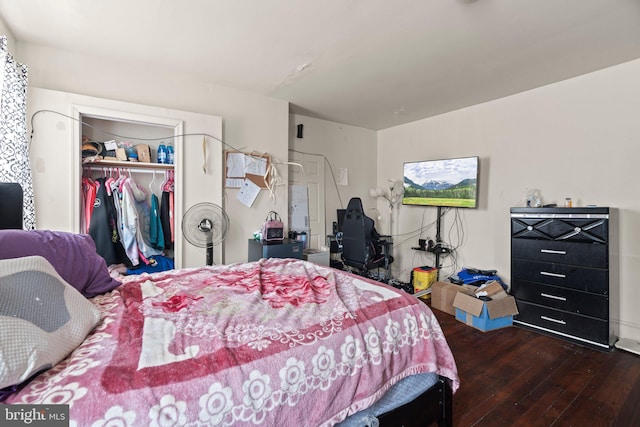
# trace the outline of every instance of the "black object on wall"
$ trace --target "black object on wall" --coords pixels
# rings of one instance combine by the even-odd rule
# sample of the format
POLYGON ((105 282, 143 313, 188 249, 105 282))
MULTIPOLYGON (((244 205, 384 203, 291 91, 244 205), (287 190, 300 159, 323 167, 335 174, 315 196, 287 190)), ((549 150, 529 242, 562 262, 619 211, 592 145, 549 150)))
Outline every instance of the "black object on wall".
POLYGON ((297 137, 298 139, 302 139, 303 137, 303 124, 298 124, 297 127, 297 137))

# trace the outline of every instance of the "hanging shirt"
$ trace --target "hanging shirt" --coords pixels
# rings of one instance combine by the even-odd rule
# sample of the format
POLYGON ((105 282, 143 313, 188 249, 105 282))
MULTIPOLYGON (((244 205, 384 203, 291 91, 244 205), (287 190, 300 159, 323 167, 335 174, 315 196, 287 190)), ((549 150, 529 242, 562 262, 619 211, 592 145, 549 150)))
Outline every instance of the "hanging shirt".
POLYGON ((83 233, 88 233, 90 226, 91 217, 93 210, 97 189, 96 183, 90 178, 82 177, 82 184, 84 196, 84 204, 83 208, 82 215, 84 219, 83 224, 83 233))
MULTIPOLYGON (((130 179, 126 178, 121 188, 122 194, 122 232, 121 237, 123 246, 127 256, 134 267, 140 263, 138 246, 136 237, 138 228, 138 213, 136 207, 136 196, 130 184, 130 179)), ((137 189, 134 182, 133 188, 137 189)))
POLYGON ((151 196, 150 223, 150 245, 154 248, 158 250, 163 250, 165 247, 164 236, 161 222, 160 217, 159 206, 159 202, 158 198, 154 193, 151 196))
POLYGON ((124 248, 122 236, 123 231, 122 210, 122 205, 121 201, 122 197, 122 193, 120 192, 118 183, 114 180, 110 180, 108 179, 105 184, 108 190, 111 190, 111 200, 112 200, 115 212, 115 232, 113 237, 116 251, 121 264, 124 264, 128 267, 132 267, 133 265, 124 248))
POLYGON ((121 202, 122 194, 116 181, 112 181, 107 183, 111 191, 116 214, 116 229, 118 233, 118 237, 119 241, 122 241, 122 204, 121 202))
POLYGON ((171 211, 172 207, 170 201, 170 192, 166 191, 163 191, 160 209, 160 218, 163 234, 166 249, 171 249, 173 245, 172 224, 171 226, 172 219, 172 215, 171 211))

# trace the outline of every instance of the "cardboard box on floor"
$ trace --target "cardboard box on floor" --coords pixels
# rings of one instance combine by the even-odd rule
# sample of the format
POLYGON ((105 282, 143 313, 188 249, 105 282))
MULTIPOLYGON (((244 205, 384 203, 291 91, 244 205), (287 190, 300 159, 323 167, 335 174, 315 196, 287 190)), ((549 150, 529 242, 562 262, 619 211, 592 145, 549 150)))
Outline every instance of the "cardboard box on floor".
POLYGON ((459 285, 448 282, 438 281, 431 285, 431 307, 455 316, 455 309, 453 306, 453 302, 457 293, 460 292, 472 292, 478 288, 470 285, 459 285))
POLYGON ((489 282, 483 287, 479 288, 474 292, 457 292, 453 303, 456 319, 466 324, 482 331, 487 331, 507 327, 512 325, 513 315, 518 314, 517 308, 514 297, 507 294, 498 282, 489 282), (491 296, 491 301, 483 301, 475 296, 491 296))

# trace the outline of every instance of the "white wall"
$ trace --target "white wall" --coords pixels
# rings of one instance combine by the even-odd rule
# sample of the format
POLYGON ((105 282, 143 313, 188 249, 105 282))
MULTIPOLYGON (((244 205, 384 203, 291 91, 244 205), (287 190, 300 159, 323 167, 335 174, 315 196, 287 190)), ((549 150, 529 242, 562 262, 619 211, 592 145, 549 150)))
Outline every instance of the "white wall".
MULTIPOLYGON (((285 161, 288 157, 288 130, 289 114, 287 102, 198 82, 188 76, 172 74, 151 66, 137 68, 125 63, 109 63, 98 58, 78 55, 19 42, 15 56, 29 66, 29 86, 139 104, 220 116, 223 120, 223 138, 231 146, 251 151, 268 152, 277 161, 285 161)), ((247 261, 247 239, 260 227, 269 209, 286 212, 288 203, 286 187, 282 184, 277 190, 275 199, 270 199, 267 191, 262 191, 252 208, 247 208, 236 199, 238 189, 225 190, 225 207, 231 220, 231 229, 226 241, 225 259, 226 263, 247 261)), ((37 211, 39 228, 48 228, 58 224, 51 209, 43 209, 37 211)), ((278 168, 285 184, 288 176, 287 168, 281 164, 278 168)), ((61 158, 72 155, 62 150, 58 154, 61 158)), ((31 153, 35 158, 39 155, 36 148, 31 153)), ((62 192, 72 190, 61 187, 62 192)), ((190 165, 196 169, 202 165, 190 165)))
POLYGON ((372 130, 299 115, 293 114, 290 117, 290 127, 289 146, 292 150, 324 156, 328 162, 325 162, 325 208, 326 230, 327 234, 331 233, 333 223, 336 219, 336 209, 345 208, 350 198, 361 196, 365 210, 375 220, 376 212, 370 208, 376 208, 375 200, 369 196, 369 189, 376 186, 377 155, 376 150, 376 132, 372 130), (348 185, 336 185, 333 179, 331 168, 337 181, 340 168, 348 169, 348 185), (296 128, 297 124, 303 124, 303 139, 296 138, 296 128))
POLYGON ((9 52, 10 52, 14 53, 14 56, 18 62, 21 62, 20 58, 15 55, 15 38, 4 22, 0 19, 0 35, 3 35, 7 37, 7 44, 9 52))
MULTIPOLYGON (((621 336, 640 339, 640 312, 637 308, 640 292, 637 280, 640 275, 640 240, 637 235, 640 224, 640 198, 635 190, 640 174, 637 163, 640 158, 640 59, 600 71, 494 101, 431 118, 384 130, 378 133, 378 178, 381 185, 387 177, 400 175, 403 161, 478 155, 481 161, 479 210, 461 210, 464 229, 464 244, 458 251, 457 267, 468 266, 497 269, 500 275, 508 281, 510 274, 510 236, 509 207, 523 205, 526 188, 539 188, 545 203, 562 203, 565 197, 573 197, 574 206, 596 205, 619 208, 620 272, 620 320, 621 336)), ((400 233, 409 232, 435 220, 435 208, 408 207, 400 207, 399 220, 400 233)), ((432 259, 419 256, 408 247, 417 245, 417 238, 400 250, 403 271, 422 264, 433 264, 432 259)), ((449 229, 453 223, 453 212, 444 218, 444 240, 450 239, 449 229)), ((430 227, 423 235, 433 237, 434 228, 430 227)))

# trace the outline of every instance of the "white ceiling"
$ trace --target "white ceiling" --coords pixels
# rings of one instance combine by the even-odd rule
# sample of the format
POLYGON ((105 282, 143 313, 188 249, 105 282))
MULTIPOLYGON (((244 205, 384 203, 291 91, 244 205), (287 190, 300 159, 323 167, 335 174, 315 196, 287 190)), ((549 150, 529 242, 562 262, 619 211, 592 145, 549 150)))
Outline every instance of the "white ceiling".
POLYGON ((0 0, 0 16, 18 41, 94 55, 187 73, 204 82, 242 89, 291 102, 293 112, 372 129, 382 129, 516 93, 634 59, 640 58, 640 0, 54 0, 0 0))

